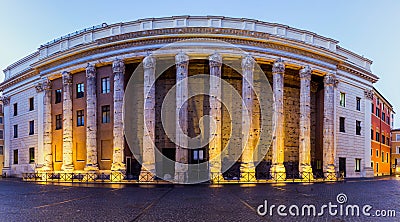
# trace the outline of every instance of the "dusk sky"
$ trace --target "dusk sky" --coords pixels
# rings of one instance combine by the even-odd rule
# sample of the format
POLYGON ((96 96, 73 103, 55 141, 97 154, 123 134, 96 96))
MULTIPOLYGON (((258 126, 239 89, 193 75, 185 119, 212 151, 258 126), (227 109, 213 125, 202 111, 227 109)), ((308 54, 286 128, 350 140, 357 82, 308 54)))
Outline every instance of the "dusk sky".
MULTIPOLYGON (((400 100, 397 96, 400 92, 398 66, 400 62, 400 1, 392 0, 373 1, 369 0, 351 0, 322 1, 313 0, 291 1, 241 1, 235 0, 223 2, 206 0, 181 2, 177 1, 90 1, 81 1, 77 0, 63 1, 38 0, 34 1, 12 1, 0 0, 1 7, 0 20, 1 25, 0 46, 0 67, 2 71, 9 65, 21 58, 33 52, 42 44, 69 33, 105 22, 109 24, 130 21, 144 18, 183 15, 213 15, 233 17, 242 17, 283 24, 313 32, 340 41, 339 45, 356 53, 373 60, 372 72, 381 78, 375 86, 391 103, 394 107, 395 111, 400 112, 400 100)), ((395 126, 400 128, 400 120, 396 117, 395 126)), ((0 82, 5 77, 1 71, 0 82)))

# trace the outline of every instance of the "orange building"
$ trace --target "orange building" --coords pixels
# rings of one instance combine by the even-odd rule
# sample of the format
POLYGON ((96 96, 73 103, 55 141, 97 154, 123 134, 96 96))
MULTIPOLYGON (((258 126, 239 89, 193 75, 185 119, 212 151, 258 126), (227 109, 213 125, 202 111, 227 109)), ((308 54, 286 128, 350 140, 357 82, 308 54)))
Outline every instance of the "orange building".
POLYGON ((393 107, 374 87, 374 95, 372 103, 371 118, 371 167, 373 167, 374 173, 375 176, 390 175, 391 169, 390 159, 391 153, 390 143, 391 139, 391 130, 393 126, 393 107))

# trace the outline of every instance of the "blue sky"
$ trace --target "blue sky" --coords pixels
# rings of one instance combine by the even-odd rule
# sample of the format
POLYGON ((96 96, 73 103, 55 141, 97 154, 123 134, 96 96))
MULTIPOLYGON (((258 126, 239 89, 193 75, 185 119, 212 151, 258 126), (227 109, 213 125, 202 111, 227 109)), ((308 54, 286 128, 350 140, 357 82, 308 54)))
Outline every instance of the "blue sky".
MULTIPOLYGON (((12 63, 36 50, 40 45, 58 37, 78 30, 105 22, 109 24, 151 17, 159 17, 177 15, 216 15, 234 17, 243 17, 285 24, 296 28, 309 30, 318 34, 338 40, 341 46, 373 60, 372 71, 382 79, 374 86, 394 105, 396 111, 400 112, 400 99, 396 96, 400 94, 398 67, 400 60, 400 1, 392 0, 373 1, 369 0, 350 0, 321 1, 313 0, 291 1, 287 0, 275 1, 264 0, 254 1, 249 0, 243 1, 234 0, 228 1, 205 0, 189 1, 109 1, 101 0, 93 1, 75 0, 63 1, 37 0, 33 1, 9 0, 0 0, 0 65, 1 71, 12 63)), ((395 125, 400 127, 400 120, 395 119, 395 125)), ((4 79, 1 73, 0 80, 4 79)))

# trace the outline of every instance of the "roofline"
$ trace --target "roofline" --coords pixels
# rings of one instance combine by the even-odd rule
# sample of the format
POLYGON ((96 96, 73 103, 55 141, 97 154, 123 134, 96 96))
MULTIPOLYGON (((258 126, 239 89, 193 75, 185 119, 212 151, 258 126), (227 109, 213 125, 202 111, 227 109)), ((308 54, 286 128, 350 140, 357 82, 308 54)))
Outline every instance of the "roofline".
POLYGON ((389 103, 389 105, 394 113, 395 113, 393 109, 393 107, 389 101, 374 87, 373 88, 374 92, 376 92, 388 105, 389 103))

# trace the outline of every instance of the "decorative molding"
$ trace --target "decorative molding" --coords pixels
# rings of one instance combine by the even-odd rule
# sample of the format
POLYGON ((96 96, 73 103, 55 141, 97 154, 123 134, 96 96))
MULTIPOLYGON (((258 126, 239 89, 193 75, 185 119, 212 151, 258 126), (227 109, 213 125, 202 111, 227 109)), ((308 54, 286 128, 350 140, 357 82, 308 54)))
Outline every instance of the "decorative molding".
POLYGON ((177 66, 183 66, 187 65, 189 61, 189 57, 186 53, 182 52, 178 53, 175 57, 175 62, 177 66))
POLYGON ((145 69, 154 68, 155 68, 156 64, 156 60, 155 57, 150 54, 151 55, 149 55, 144 58, 142 64, 143 62, 143 66, 145 69))
POLYGON ((337 86, 339 81, 337 80, 335 72, 328 72, 324 77, 324 84, 327 86, 332 86, 336 87, 337 86))
POLYGON ((70 72, 65 71, 63 72, 62 73, 62 77, 63 83, 64 85, 68 84, 72 84, 72 76, 70 72))
POLYGON ((89 63, 88 62, 86 69, 86 77, 89 78, 95 78, 96 76, 96 71, 95 66, 89 63))
POLYGON ((283 74, 285 71, 285 65, 282 58, 277 59, 273 64, 272 71, 273 74, 278 73, 279 73, 283 74))
POLYGON ((365 89, 364 91, 364 95, 366 99, 368 99, 372 101, 374 96, 374 94, 373 90, 371 90, 365 89))
POLYGON ((2 102, 4 106, 8 106, 10 103, 10 96, 1 96, 0 99, 2 102))
POLYGON ((125 65, 122 59, 118 58, 115 58, 115 59, 112 64, 112 69, 114 74, 118 74, 120 73, 124 74, 125 72, 125 65))
POLYGON ((248 54, 246 55, 242 58, 242 62, 241 63, 242 69, 244 69, 253 70, 255 62, 255 61, 251 55, 248 54))
POLYGON ((304 68, 300 69, 299 74, 300 74, 300 78, 302 79, 306 79, 311 80, 312 72, 311 68, 309 67, 311 66, 306 65, 304 68))
POLYGON ((222 56, 216 52, 214 53, 213 54, 209 56, 209 66, 212 67, 217 67, 222 66, 222 56))

